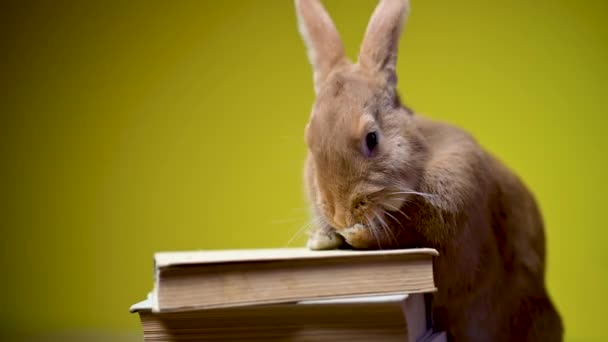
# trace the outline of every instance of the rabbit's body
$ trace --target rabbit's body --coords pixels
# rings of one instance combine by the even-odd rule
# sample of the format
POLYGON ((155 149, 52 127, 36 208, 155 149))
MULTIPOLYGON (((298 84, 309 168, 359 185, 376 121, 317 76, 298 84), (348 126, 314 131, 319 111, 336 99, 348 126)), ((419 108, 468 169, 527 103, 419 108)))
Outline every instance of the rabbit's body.
POLYGON ((461 129, 416 115, 401 105, 396 90, 396 63, 397 43, 403 19, 408 8, 405 0, 382 0, 373 15, 365 36, 358 62, 353 65, 344 56, 340 39, 330 18, 317 0, 296 0, 302 34, 309 47, 309 56, 314 69, 317 97, 306 132, 306 140, 309 150, 305 171, 306 188, 318 226, 309 239, 309 247, 313 249, 337 248, 345 243, 360 249, 423 247, 434 247, 441 253, 434 263, 437 291, 433 300, 433 317, 438 328, 446 330, 451 341, 560 341, 562 337, 561 319, 551 303, 545 287, 545 241, 542 219, 534 198, 519 179, 496 159, 482 149, 472 137, 461 129))
POLYGON ((392 231, 405 233, 399 240, 399 247, 412 247, 431 246, 439 250, 441 256, 435 262, 436 279, 439 290, 434 297, 434 313, 438 327, 445 328, 456 341, 556 341, 561 339, 562 330, 561 321, 549 298, 544 284, 545 266, 545 242, 542 218, 533 197, 519 179, 501 163, 485 151, 466 133, 456 128, 417 116, 415 121, 427 142, 429 157, 417 191, 436 195, 432 197, 412 196, 410 203, 405 203, 397 217, 402 228, 392 231))

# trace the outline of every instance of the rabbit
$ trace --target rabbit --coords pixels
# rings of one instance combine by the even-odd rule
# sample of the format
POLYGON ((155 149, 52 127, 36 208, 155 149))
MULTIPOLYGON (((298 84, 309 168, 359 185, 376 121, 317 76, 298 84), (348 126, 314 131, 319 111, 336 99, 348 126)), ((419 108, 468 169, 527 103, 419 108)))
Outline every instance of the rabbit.
POLYGON ((397 91, 396 63, 399 37, 409 9, 407 0, 381 0, 370 18, 356 64, 346 58, 340 37, 328 13, 318 0, 295 0, 299 30, 308 51, 316 97, 305 131, 305 140, 308 150, 304 170, 304 183, 316 227, 309 233, 308 248, 315 250, 341 248, 376 249, 430 247, 437 249, 440 255, 434 262, 435 279, 438 291, 433 294, 432 313, 434 328, 447 331, 449 341, 562 341, 563 324, 545 286, 546 251, 543 220, 534 197, 518 177, 493 156, 482 148, 472 136, 460 128, 420 116, 402 104, 397 91))

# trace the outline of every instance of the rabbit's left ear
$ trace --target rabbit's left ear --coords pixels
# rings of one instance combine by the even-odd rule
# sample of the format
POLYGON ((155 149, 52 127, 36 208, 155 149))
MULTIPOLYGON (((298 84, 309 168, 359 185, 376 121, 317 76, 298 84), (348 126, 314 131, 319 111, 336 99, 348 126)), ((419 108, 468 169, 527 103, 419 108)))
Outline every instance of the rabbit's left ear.
POLYGON ((308 48, 308 56, 313 68, 315 91, 318 93, 320 86, 335 66, 344 60, 344 51, 341 39, 334 25, 332 20, 321 3, 317 0, 295 0, 296 14, 297 12, 299 30, 308 48))
POLYGON ((396 66, 398 46, 400 36, 405 19, 409 11, 409 0, 381 0, 377 6, 369 22, 361 48, 359 56, 359 62, 362 66, 367 68, 374 72, 386 74, 390 83, 396 84, 396 66))

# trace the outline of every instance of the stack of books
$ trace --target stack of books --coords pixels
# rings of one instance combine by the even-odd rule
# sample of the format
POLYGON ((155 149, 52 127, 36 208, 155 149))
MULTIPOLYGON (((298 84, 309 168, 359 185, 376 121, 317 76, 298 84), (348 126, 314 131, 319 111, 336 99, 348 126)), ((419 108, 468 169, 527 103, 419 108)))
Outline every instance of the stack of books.
POLYGON ((131 312, 139 313, 145 341, 418 341, 445 341, 445 333, 433 331, 430 316, 428 293, 435 292, 432 263, 437 253, 434 249, 416 249, 373 251, 311 251, 301 248, 176 252, 155 253, 155 287, 146 300, 131 306, 131 312))

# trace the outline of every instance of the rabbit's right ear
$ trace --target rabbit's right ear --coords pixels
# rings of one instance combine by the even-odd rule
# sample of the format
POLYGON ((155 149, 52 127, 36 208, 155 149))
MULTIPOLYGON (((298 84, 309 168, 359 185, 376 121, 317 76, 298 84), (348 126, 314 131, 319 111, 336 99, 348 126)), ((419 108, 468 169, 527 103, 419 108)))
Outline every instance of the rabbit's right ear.
POLYGON ((295 0, 296 11, 298 18, 298 24, 299 30, 308 49, 308 56, 313 68, 315 93, 319 91, 320 86, 334 67, 344 60, 344 49, 339 35, 330 17, 321 3, 317 0, 295 0))

